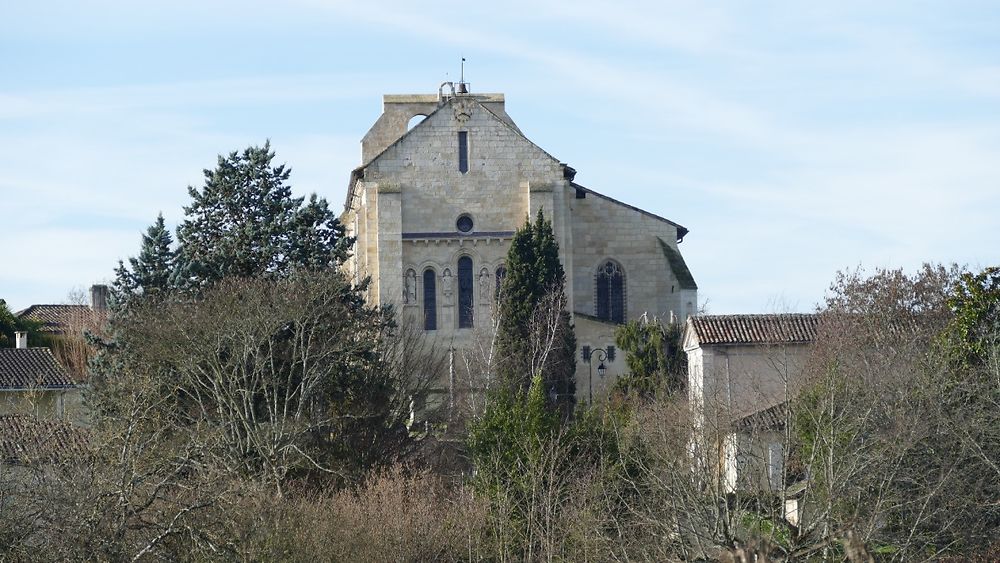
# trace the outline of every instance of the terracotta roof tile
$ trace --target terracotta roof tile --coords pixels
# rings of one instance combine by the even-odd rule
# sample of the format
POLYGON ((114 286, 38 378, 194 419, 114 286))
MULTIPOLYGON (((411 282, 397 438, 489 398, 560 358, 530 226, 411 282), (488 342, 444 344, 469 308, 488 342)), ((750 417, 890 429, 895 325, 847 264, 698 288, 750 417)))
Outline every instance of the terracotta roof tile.
POLYGON ((73 327, 88 328, 93 329, 103 324, 107 319, 107 312, 93 309, 85 305, 66 305, 36 304, 18 312, 16 316, 42 323, 41 332, 61 334, 73 327))
POLYGON ((773 406, 751 413, 738 419, 733 423, 738 430, 746 431, 779 430, 784 428, 788 412, 787 403, 783 402, 773 406))
POLYGON ((812 342, 816 336, 818 323, 816 315, 808 314, 760 314, 758 315, 704 315, 691 317, 690 321, 700 344, 779 344, 812 342))
POLYGON ((70 386, 74 384, 64 369, 60 366, 51 352, 48 348, 27 348, 23 349, 9 348, 0 348, 0 388, 12 388, 16 389, 29 388, 46 388, 70 386))
POLYGON ((83 453, 86 448, 87 438, 84 430, 61 420, 43 419, 22 415, 1 415, 0 420, 0 462, 13 463, 50 462, 83 453))

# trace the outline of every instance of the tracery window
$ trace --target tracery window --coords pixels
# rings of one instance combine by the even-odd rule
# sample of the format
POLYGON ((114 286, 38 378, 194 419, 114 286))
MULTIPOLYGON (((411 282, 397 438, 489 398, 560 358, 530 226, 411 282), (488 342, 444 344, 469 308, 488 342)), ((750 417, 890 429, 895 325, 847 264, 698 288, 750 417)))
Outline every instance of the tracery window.
POLYGON ((623 323, 625 319, 625 278, 624 273, 620 265, 610 260, 599 267, 595 277, 596 307, 596 315, 599 319, 619 323, 623 323))
POLYGON ((473 317, 474 307, 473 292, 474 280, 472 259, 466 255, 458 259, 458 284, 459 328, 473 328, 473 317))
POLYGON ((436 330, 436 322, 437 318, 436 311, 436 274, 432 269, 428 268, 423 272, 423 300, 424 330, 436 330))

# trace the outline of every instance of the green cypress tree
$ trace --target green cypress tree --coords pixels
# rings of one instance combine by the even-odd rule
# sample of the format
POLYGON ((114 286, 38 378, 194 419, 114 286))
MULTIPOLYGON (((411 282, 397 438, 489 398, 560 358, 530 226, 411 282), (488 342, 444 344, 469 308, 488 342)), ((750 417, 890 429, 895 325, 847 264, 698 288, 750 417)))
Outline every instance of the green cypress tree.
POLYGON ((506 272, 500 294, 498 336, 498 357, 503 359, 499 370, 508 392, 525 393, 533 377, 541 373, 549 396, 567 413, 571 411, 575 398, 575 338, 569 315, 565 310, 565 276, 551 224, 540 210, 533 225, 527 218, 524 226, 515 233, 506 260, 506 272), (558 307, 558 326, 555 339, 550 347, 541 346, 548 333, 540 325, 545 317, 544 311, 552 307, 558 307), (544 362, 539 356, 547 347, 544 362))

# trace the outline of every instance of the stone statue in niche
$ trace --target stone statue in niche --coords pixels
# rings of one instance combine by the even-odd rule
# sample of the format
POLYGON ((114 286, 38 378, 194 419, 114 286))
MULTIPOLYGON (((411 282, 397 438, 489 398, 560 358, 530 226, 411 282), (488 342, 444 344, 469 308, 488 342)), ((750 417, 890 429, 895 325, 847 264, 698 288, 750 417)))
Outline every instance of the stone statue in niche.
POLYGON ((442 274, 442 294, 444 298, 444 305, 449 306, 453 304, 453 295, 454 279, 450 271, 447 267, 442 274))
POLYGON ((478 277, 480 302, 481 305, 489 305, 491 296, 493 295, 491 288, 492 277, 490 274, 488 269, 484 267, 481 270, 478 277))
POLYGON ((404 282, 403 303, 409 305, 414 305, 417 303, 416 290, 416 275, 414 270, 410 269, 405 273, 404 282))

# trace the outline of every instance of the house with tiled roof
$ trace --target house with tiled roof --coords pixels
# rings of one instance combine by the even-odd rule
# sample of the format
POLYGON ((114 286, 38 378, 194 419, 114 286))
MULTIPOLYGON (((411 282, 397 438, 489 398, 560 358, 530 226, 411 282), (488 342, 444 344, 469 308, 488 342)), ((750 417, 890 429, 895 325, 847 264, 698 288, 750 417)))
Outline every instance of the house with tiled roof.
POLYGON ((106 323, 108 312, 107 305, 108 289, 107 285, 93 285, 90 289, 90 305, 76 304, 34 304, 16 313, 17 317, 37 322, 41 325, 40 332, 52 335, 60 336, 85 330, 93 330, 106 323))
POLYGON ((787 402, 801 387, 811 347, 817 336, 818 316, 809 314, 751 314, 747 315, 701 315, 688 318, 683 335, 683 348, 688 358, 688 388, 689 400, 698 430, 697 444, 706 451, 708 459, 715 459, 725 488, 730 491, 746 488, 776 492, 783 488, 784 463, 786 454, 784 434, 787 402))
POLYGON ((39 332, 47 338, 46 345, 50 346, 58 361, 76 382, 81 383, 86 382, 88 361, 92 353, 91 347, 86 341, 86 334, 102 335, 108 320, 108 300, 109 288, 105 285, 93 285, 90 289, 90 301, 88 305, 80 304, 35 304, 16 313, 17 318, 32 321, 40 326, 39 332))
POLYGON ((17 340, 15 348, 0 348, 0 415, 27 414, 45 418, 61 419, 66 417, 68 405, 78 406, 80 389, 48 348, 28 346, 28 337, 26 332, 16 332, 17 340))

